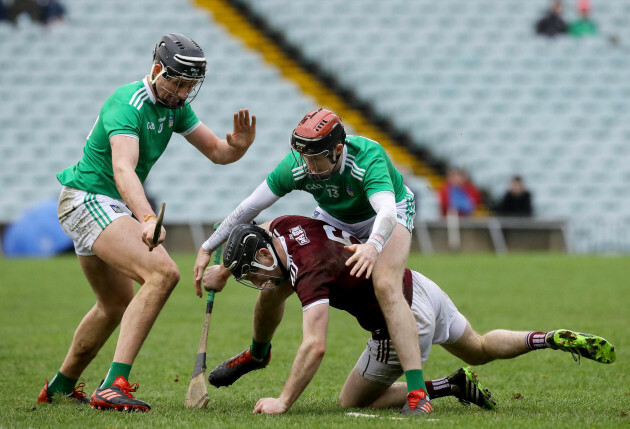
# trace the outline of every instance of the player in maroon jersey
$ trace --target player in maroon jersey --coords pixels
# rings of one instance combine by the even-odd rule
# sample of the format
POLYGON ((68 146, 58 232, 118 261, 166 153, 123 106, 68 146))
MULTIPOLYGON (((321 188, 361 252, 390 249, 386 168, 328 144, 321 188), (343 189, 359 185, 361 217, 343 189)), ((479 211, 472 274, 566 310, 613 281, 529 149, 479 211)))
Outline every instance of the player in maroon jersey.
MULTIPOLYGON (((270 349, 258 357, 254 345, 269 342, 282 318, 286 298, 295 292, 301 301, 303 310, 303 341, 297 353, 291 373, 279 398, 260 398, 253 412, 274 414, 286 412, 304 390, 318 369, 325 352, 329 306, 344 310, 355 316, 362 327, 372 333, 366 348, 348 377, 340 395, 340 404, 345 407, 390 407, 405 404, 407 391, 405 383, 395 383, 403 371, 388 334, 386 324, 374 292, 372 280, 352 276, 345 262, 350 251, 346 248, 359 241, 347 233, 321 221, 299 216, 284 216, 274 220, 268 227, 273 237, 264 229, 253 225, 239 225, 232 230, 224 251, 224 266, 212 266, 205 272, 203 280, 206 288, 221 291, 231 273, 241 283, 261 290, 254 312, 253 346, 216 367, 209 376, 210 383, 217 387, 229 385, 245 373, 265 367, 270 360, 270 349)), ((603 338, 562 329, 549 332, 523 332, 495 330, 483 335, 477 334, 447 295, 431 280, 417 272, 406 269, 403 281, 403 293, 416 319, 420 347, 426 361, 432 344, 440 344, 449 352, 470 364, 483 364, 496 359, 512 358, 536 349, 550 348, 562 350, 604 363, 612 363, 616 357, 614 347, 603 338)), ((480 385, 470 368, 464 368, 447 377, 427 383, 427 391, 413 409, 426 414, 433 410, 429 398, 454 395, 464 402, 471 402, 485 408, 494 408, 489 392, 480 385)))

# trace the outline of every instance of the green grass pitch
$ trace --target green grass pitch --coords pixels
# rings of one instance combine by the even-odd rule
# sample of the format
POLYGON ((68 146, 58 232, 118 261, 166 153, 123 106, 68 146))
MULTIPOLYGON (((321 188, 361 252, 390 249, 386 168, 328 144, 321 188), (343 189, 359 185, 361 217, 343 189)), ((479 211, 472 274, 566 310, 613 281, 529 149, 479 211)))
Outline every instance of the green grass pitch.
MULTIPOLYGON (((498 328, 521 330, 545 330, 565 328, 600 334, 615 344, 618 354, 617 362, 607 366, 583 358, 579 366, 568 353, 546 350, 533 352, 511 361, 497 361, 475 368, 483 384, 491 390, 498 404, 496 412, 461 406, 453 397, 433 400, 436 412, 427 417, 398 419, 398 410, 345 410, 336 405, 340 388, 364 347, 368 336, 347 314, 332 310, 327 350, 322 366, 309 387, 290 411, 281 417, 250 414, 258 398, 279 395, 301 338, 301 311, 297 297, 290 298, 283 323, 274 339, 271 363, 267 369, 250 374, 229 388, 210 388, 210 402, 204 411, 182 408, 204 319, 205 299, 196 298, 192 282, 193 254, 174 255, 183 275, 180 282, 156 323, 132 369, 131 381, 141 384, 136 396, 152 404, 152 412, 144 414, 93 411, 90 407, 62 401, 55 405, 36 404, 36 398, 45 381, 53 376, 61 364, 78 322, 95 301, 73 254, 47 260, 0 260, 0 427, 105 427, 109 428, 234 427, 417 427, 418 423, 426 427, 630 427, 630 362, 626 354, 630 346, 630 290, 628 257, 587 257, 547 254, 498 256, 488 255, 411 256, 408 264, 438 282, 479 333, 498 328), (377 417, 355 417, 347 415, 348 411, 368 413, 377 417)), ((251 313, 257 292, 233 282, 216 297, 208 341, 208 370, 249 345, 251 336, 251 313)), ((445 376, 464 364, 436 345, 423 369, 427 379, 445 376)), ((82 377, 90 394, 107 372, 114 350, 116 332, 82 377)))

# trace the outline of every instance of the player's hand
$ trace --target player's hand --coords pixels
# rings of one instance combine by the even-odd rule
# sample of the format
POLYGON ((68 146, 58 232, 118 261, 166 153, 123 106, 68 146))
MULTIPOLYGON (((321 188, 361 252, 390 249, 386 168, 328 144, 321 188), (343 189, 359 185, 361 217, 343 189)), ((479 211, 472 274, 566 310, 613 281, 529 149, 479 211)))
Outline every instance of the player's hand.
POLYGON ((152 249, 159 246, 165 240, 166 232, 164 227, 162 226, 159 238, 157 244, 153 244, 153 237, 155 229, 157 223, 157 219, 155 216, 151 216, 145 221, 141 223, 142 229, 142 241, 147 245, 149 249, 152 249))
POLYGON ((354 276, 359 277, 365 273, 365 279, 370 278, 374 266, 378 255, 377 249, 371 244, 367 243, 361 244, 354 244, 350 246, 344 246, 345 249, 354 253, 346 262, 346 266, 354 265, 354 266, 349 274, 354 276))
POLYGON ((226 140, 228 145, 236 149, 246 151, 254 141, 256 132, 256 116, 252 115, 250 120, 250 115, 248 109, 240 109, 238 112, 234 113, 234 128, 232 134, 228 133, 226 135, 226 140))
POLYGON ((214 265, 205 269, 202 277, 204 288, 207 291, 213 290, 216 292, 221 292, 227 283, 228 278, 229 280, 230 272, 222 265, 214 265))
POLYGON ((288 406, 278 398, 261 398, 254 407, 253 414, 280 414, 284 413, 288 410, 288 406))
POLYGON ((193 272, 194 277, 194 281, 197 297, 203 297, 202 293, 201 284, 204 271, 208 265, 210 261, 211 255, 202 248, 200 248, 197 257, 194 267, 193 272))

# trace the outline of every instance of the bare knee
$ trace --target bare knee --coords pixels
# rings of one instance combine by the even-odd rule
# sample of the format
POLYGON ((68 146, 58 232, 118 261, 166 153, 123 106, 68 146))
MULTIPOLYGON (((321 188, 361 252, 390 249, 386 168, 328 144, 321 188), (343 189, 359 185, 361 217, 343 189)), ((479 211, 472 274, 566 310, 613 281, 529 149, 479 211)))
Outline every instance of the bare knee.
POLYGON ((348 394, 346 392, 342 391, 339 396, 338 401, 339 405, 343 408, 365 408, 369 406, 370 401, 361 395, 356 395, 348 394))
POLYGON ((350 393, 343 389, 339 396, 338 400, 339 404, 342 408, 363 408, 367 407, 370 403, 366 403, 366 399, 362 395, 355 392, 350 393))
POLYGON ((374 286, 375 294, 379 302, 382 306, 388 304, 392 305, 398 301, 398 300, 403 299, 402 289, 398 287, 401 282, 397 283, 388 278, 379 278, 374 280, 374 286))
POLYGON ((348 400, 348 398, 343 395, 343 391, 339 396, 338 401, 339 405, 343 408, 352 408, 357 406, 348 400))
POLYGON ((180 278, 180 274, 179 269, 176 264, 172 261, 169 262, 171 263, 162 265, 160 272, 163 277, 165 282, 173 288, 176 286, 180 278))
POLYGON ((474 366, 483 365, 490 362, 494 360, 487 348, 484 336, 480 336, 478 341, 476 347, 472 350, 465 356, 463 360, 468 364, 474 366))
POLYGON ((468 322, 464 331, 464 332, 458 340, 452 344, 444 344, 442 345, 447 351, 456 356, 465 362, 470 365, 482 365, 494 360, 494 359, 488 348, 487 340, 486 336, 479 335, 476 331, 474 331, 468 322))
POLYGON ((171 293, 178 283, 180 279, 180 274, 179 270, 177 266, 173 261, 169 259, 167 263, 160 264, 159 268, 155 272, 152 277, 153 283, 158 289, 167 295, 171 293))

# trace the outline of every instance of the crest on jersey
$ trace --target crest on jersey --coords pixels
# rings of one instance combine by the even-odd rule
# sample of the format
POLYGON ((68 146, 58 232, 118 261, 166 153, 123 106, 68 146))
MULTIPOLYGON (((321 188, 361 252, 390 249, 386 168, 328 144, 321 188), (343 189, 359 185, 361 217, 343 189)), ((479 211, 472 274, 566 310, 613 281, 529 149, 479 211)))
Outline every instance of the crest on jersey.
POLYGON ((168 127, 172 128, 174 124, 174 115, 171 114, 169 117, 168 127))
POLYGON ((291 228, 289 232, 290 232, 290 238, 295 240, 301 245, 305 245, 309 243, 310 243, 310 241, 302 227, 299 224, 298 226, 291 228))
POLYGON ((352 197, 354 197, 355 196, 354 191, 352 187, 353 186, 346 186, 346 192, 352 197))

